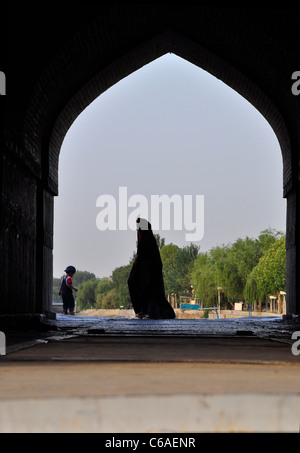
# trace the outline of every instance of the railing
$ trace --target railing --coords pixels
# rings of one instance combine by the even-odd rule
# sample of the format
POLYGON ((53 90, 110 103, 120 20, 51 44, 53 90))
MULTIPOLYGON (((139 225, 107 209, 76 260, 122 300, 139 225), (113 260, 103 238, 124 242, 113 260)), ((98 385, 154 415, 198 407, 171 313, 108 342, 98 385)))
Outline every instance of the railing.
POLYGON ((217 307, 205 307, 201 308, 199 304, 181 303, 180 304, 180 310, 184 311, 186 310, 190 310, 207 311, 205 310, 211 311, 215 311, 217 315, 218 320, 219 318, 219 312, 217 307))

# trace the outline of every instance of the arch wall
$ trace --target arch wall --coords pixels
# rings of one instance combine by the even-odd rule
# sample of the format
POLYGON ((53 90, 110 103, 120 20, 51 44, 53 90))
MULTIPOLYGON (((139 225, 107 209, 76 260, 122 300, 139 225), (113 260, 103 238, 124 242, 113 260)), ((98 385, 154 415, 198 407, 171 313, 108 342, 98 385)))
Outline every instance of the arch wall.
POLYGON ((23 41, 13 40, 7 47, 11 51, 7 72, 7 94, 4 107, 5 121, 1 131, 2 149, 1 167, 2 179, 1 218, 1 296, 0 314, 41 313, 49 310, 52 298, 53 201, 58 192, 58 166, 60 149, 66 133, 79 114, 98 96, 123 78, 166 53, 171 52, 202 68, 217 77, 244 97, 263 115, 273 128, 281 147, 283 163, 283 195, 287 200, 287 313, 300 313, 299 256, 299 226, 295 220, 299 203, 299 181, 300 117, 299 98, 291 93, 292 75, 300 61, 293 34, 294 12, 290 10, 238 8, 131 5, 95 6, 83 13, 74 6, 71 22, 66 2, 49 13, 56 24, 55 33, 50 33, 41 16, 39 23, 26 11, 30 33, 22 35, 23 41), (24 59, 24 48, 31 49, 39 35, 44 50, 40 59, 27 55, 27 71, 24 77, 23 91, 13 70, 15 60, 12 56, 24 59), (15 281, 16 270, 21 262, 22 270, 16 286, 15 281))

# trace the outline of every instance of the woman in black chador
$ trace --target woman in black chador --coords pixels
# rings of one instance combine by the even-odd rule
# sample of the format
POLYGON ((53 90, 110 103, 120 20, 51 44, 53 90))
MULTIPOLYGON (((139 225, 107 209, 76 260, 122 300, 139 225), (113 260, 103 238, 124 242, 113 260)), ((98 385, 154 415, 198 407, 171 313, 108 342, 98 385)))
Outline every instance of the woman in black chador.
POLYGON ((151 225, 147 220, 138 218, 137 221, 137 234, 138 238, 137 253, 128 281, 128 286, 132 304, 137 317, 140 318, 163 319, 175 319, 175 313, 165 296, 162 268, 162 263, 156 240, 152 231, 151 225))

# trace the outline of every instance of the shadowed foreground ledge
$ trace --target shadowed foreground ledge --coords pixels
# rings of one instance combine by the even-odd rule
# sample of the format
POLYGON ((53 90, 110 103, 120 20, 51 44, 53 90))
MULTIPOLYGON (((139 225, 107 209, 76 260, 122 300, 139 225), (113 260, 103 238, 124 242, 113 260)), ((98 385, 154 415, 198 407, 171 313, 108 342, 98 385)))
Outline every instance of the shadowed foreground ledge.
POLYGON ((56 321, 51 321, 53 330, 38 336, 29 347, 20 347, 0 358, 0 432, 135 433, 272 432, 298 432, 300 416, 300 357, 292 354, 291 332, 295 331, 297 324, 290 324, 274 318, 267 321, 254 319, 222 320, 176 320, 160 321, 104 318, 100 320, 77 317, 58 316, 56 321))

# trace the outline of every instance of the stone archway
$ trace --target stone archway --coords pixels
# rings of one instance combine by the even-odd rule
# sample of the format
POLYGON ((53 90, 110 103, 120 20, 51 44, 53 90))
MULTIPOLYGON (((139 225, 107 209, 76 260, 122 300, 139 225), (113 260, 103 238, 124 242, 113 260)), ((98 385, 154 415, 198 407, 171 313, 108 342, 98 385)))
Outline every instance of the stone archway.
MULTIPOLYGON (((172 52, 206 70, 234 89, 254 105, 272 126, 281 146, 283 161, 283 193, 288 202, 287 221, 287 309, 289 313, 300 313, 298 273, 299 267, 296 216, 299 186, 297 167, 297 152, 300 141, 300 135, 297 125, 300 114, 295 97, 291 93, 291 76, 294 70, 296 46, 291 48, 292 34, 288 43, 277 32, 276 26, 280 23, 282 12, 252 9, 225 8, 118 5, 100 8, 95 17, 93 10, 86 20, 86 25, 75 29, 65 23, 64 37, 70 30, 70 34, 54 53, 51 49, 51 40, 44 37, 49 47, 44 57, 45 65, 32 71, 32 85, 24 97, 9 104, 6 124, 3 135, 5 146, 2 168, 3 175, 11 175, 3 181, 2 210, 6 219, 2 227, 2 244, 6 252, 2 255, 1 266, 6 270, 3 276, 4 302, 1 309, 2 313, 39 313, 48 309, 51 299, 53 219, 53 198, 58 192, 58 163, 60 148, 64 137, 71 124, 86 106, 107 89, 129 74, 168 52, 172 52), (12 292, 13 282, 13 268, 19 260, 26 262, 22 284, 12 292), (24 206, 24 186, 27 199, 24 206)), ((287 16, 291 23, 294 17, 291 11, 287 16)), ((81 11, 75 11, 77 21, 81 11)), ((61 13, 67 14, 67 6, 61 13)))

